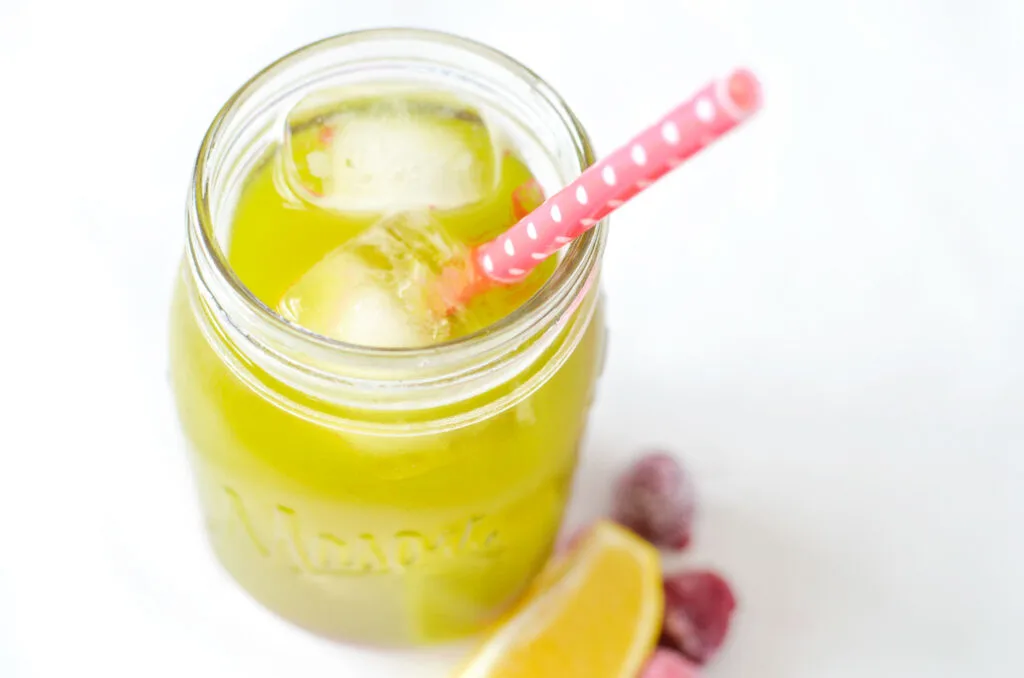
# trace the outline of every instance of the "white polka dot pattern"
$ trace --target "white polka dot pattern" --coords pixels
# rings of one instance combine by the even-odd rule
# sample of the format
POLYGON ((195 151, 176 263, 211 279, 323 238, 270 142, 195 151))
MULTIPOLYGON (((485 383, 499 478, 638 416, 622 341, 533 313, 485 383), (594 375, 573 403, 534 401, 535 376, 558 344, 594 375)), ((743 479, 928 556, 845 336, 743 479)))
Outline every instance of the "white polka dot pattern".
POLYGON ((662 125, 662 136, 666 143, 673 145, 679 143, 679 129, 671 120, 662 125))
POLYGON ((759 87, 755 78, 745 71, 737 71, 727 79, 708 84, 691 99, 670 112, 655 124, 596 164, 497 239, 475 249, 475 257, 484 275, 500 283, 509 283, 521 279, 541 261, 573 239, 591 228, 612 211, 709 144, 727 133, 756 110, 760 102, 759 87))
POLYGON ((712 103, 707 99, 702 97, 697 100, 694 108, 696 117, 701 121, 707 123, 715 119, 715 109, 712 103))
POLYGON ((639 166, 645 165, 647 161, 647 155, 645 150, 642 145, 636 143, 631 150, 631 157, 634 163, 639 166))

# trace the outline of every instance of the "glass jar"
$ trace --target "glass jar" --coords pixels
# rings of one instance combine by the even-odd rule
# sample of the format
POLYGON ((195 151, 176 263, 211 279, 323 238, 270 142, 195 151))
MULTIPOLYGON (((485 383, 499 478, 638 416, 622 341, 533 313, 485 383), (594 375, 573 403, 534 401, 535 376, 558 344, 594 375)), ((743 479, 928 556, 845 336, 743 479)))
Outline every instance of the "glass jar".
POLYGON ((189 199, 187 245, 171 316, 171 364, 176 402, 212 547, 225 569, 258 601, 283 617, 322 635, 377 644, 424 643, 466 635, 493 621, 516 600, 550 554, 566 504, 604 347, 604 328, 597 282, 607 225, 601 224, 567 248, 550 280, 519 309, 476 334, 422 349, 377 349, 341 343, 291 325, 253 295, 228 265, 225 251, 232 210, 251 168, 281 141, 282 121, 296 101, 320 88, 366 83, 415 82, 471 101, 498 122, 548 193, 573 179, 594 160, 588 136, 556 93, 528 69, 492 48, 446 34, 413 30, 378 30, 348 34, 321 41, 282 58, 245 84, 219 112, 201 146, 189 199))

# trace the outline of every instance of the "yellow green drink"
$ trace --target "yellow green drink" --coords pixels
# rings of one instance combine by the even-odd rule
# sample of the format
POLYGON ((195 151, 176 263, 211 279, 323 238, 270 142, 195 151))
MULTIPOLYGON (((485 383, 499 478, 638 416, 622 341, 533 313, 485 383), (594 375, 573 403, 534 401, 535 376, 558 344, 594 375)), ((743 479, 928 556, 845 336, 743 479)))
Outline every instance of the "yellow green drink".
POLYGON ((472 633, 504 611, 546 560, 563 513, 603 348, 603 329, 595 284, 604 233, 599 229, 516 287, 490 291, 450 318, 420 322, 420 294, 440 256, 487 239, 511 224, 530 199, 533 175, 550 189, 578 173, 590 160, 590 147, 563 104, 513 61, 472 43, 426 32, 388 31, 343 36, 290 55, 245 87, 217 119, 200 154, 186 256, 172 314, 172 371, 177 403, 213 548, 230 574, 258 600, 286 618, 325 635, 377 643, 427 642, 472 633), (351 305, 352 271, 366 264, 378 283, 351 305), (379 72, 359 59, 366 51, 389 54, 388 70, 379 72), (275 95, 275 87, 304 88, 306 106, 275 95), (427 77, 422 64, 442 64, 450 79, 427 77), (519 86, 525 105, 493 85, 519 86))

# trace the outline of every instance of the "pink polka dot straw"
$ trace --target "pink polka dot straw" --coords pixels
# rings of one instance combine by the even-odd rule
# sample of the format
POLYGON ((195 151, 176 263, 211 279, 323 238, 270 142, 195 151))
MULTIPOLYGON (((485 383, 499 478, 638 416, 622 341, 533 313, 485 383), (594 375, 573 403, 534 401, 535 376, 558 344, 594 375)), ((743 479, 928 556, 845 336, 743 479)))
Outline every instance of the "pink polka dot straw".
POLYGON ((727 77, 708 84, 694 96, 605 158, 587 169, 575 180, 494 240, 478 246, 471 252, 469 274, 446 270, 442 275, 442 295, 449 311, 481 291, 495 284, 510 284, 523 279, 534 267, 671 170, 733 129, 756 111, 761 105, 760 85, 753 74, 745 70, 737 70, 727 77))

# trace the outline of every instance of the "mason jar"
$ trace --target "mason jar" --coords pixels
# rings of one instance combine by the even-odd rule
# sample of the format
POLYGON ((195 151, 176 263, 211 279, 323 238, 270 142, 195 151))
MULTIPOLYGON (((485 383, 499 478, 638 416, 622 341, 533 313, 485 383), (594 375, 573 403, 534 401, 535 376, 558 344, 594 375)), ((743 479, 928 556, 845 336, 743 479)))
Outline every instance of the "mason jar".
POLYGON ((463 38, 421 30, 376 30, 340 35, 292 52, 251 79, 222 107, 201 144, 188 202, 187 241, 171 315, 170 357, 177 408, 212 549, 228 573, 261 604, 286 619, 325 636, 371 644, 404 645, 438 641, 473 633, 495 620, 514 603, 550 555, 569 495, 604 349, 605 335, 598 282, 606 231, 603 223, 565 248, 550 278, 519 308, 481 331, 425 348, 376 348, 339 342, 290 323, 248 289, 229 263, 228 246, 232 213, 254 168, 282 143, 282 125, 297 100, 324 88, 409 83, 471 102, 500 127, 548 194, 577 177, 595 158, 586 133, 562 99, 530 70, 498 51, 463 38))

